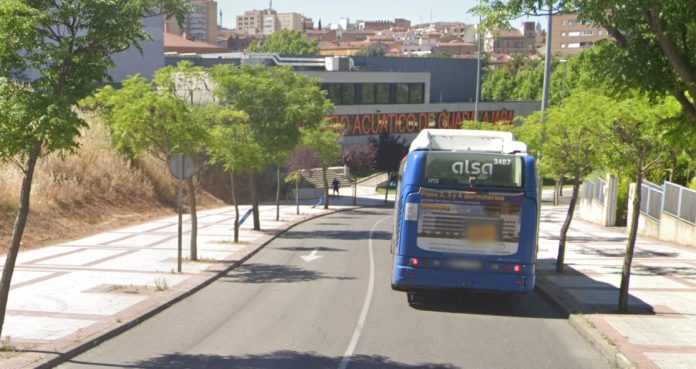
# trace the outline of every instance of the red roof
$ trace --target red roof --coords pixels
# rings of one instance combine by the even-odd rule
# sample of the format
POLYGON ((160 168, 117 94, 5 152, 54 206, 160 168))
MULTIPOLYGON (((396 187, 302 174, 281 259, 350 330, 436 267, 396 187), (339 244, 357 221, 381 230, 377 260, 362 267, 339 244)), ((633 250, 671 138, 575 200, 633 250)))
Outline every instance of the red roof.
POLYGON ((186 39, 185 37, 165 32, 164 35, 164 46, 165 52, 194 53, 212 53, 227 52, 230 50, 215 45, 200 41, 190 40, 186 39))

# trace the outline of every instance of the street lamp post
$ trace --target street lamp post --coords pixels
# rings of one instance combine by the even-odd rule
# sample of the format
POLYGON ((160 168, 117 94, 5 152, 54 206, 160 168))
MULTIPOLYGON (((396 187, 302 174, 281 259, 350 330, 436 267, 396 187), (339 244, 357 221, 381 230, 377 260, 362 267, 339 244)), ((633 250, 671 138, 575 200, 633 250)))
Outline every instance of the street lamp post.
MULTIPOLYGON (((481 87, 480 79, 481 69, 481 62, 482 44, 483 40, 482 39, 482 35, 480 31, 481 21, 481 17, 479 14, 479 23, 477 29, 477 61, 476 84, 475 111, 474 118, 475 121, 478 121, 479 113, 480 89, 481 87)), ((480 7, 480 0, 479 5, 480 7)))

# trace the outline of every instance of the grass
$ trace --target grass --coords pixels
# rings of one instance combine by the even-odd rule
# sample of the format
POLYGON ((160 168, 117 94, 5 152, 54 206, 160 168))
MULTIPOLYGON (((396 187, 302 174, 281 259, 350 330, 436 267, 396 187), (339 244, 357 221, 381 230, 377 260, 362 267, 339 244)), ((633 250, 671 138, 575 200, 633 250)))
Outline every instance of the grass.
POLYGON ((156 277, 154 280, 155 286, 157 291, 161 291, 159 292, 165 291, 169 289, 168 283, 165 277, 156 277))
MULTIPOLYGON (((32 185, 30 213, 23 239, 23 249, 29 249, 78 238, 105 230, 140 222, 171 214, 176 202, 176 182, 170 174, 166 163, 147 154, 140 154, 136 160, 131 160, 114 147, 107 127, 97 118, 89 114, 82 114, 89 127, 81 131, 78 140, 79 146, 72 152, 53 154, 40 158, 37 164, 32 185)), ((20 158, 0 162, 0 254, 9 245, 18 206, 23 176, 20 158)), ((219 201, 200 189, 198 203, 202 208, 212 205, 220 205, 219 201)))

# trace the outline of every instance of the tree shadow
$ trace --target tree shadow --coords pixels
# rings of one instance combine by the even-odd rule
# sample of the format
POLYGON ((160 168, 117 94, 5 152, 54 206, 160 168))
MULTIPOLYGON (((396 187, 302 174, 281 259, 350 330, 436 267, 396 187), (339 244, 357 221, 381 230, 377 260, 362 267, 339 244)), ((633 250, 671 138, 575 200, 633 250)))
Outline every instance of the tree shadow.
POLYGON ((322 252, 345 252, 348 250, 329 247, 279 247, 272 250, 279 250, 297 252, 311 252, 317 250, 315 251, 322 252))
POLYGON ((369 230, 359 230, 355 231, 347 230, 328 230, 324 231, 291 231, 283 235, 282 238, 287 239, 328 239, 333 240, 337 239, 342 240, 366 240, 370 238, 378 240, 391 240, 391 232, 379 231, 370 232, 369 230))
MULTIPOLYGON (((566 264, 564 273, 555 273, 548 270, 538 271, 536 287, 566 312, 572 313, 593 314, 597 313, 606 314, 614 314, 625 313, 618 311, 619 288, 611 284, 596 280, 566 264)), ((628 307, 628 314, 656 315, 655 310, 652 305, 631 294, 629 288, 628 307)), ((616 270, 603 275, 616 275, 621 273, 621 266, 612 266, 607 268, 616 270)), ((539 260, 539 262, 547 265, 551 264, 555 265, 555 260, 551 259, 539 260)), ((639 267, 632 271, 632 275, 640 275, 639 267)))
MULTIPOLYGON (((625 253, 625 248, 620 247, 612 248, 595 248, 583 247, 577 251, 579 254, 586 255, 609 257, 624 257, 625 253)), ((634 250, 634 258, 651 258, 655 257, 666 258, 675 258, 679 256, 679 253, 675 252, 662 252, 647 250, 639 249, 634 250)))
POLYGON ((353 277, 330 276, 319 272, 304 269, 289 265, 277 265, 254 263, 245 263, 236 268, 228 274, 219 280, 232 283, 288 283, 303 282, 324 279, 351 280, 353 277))
MULTIPOLYGON (((312 352, 300 352, 284 350, 261 354, 254 354, 239 356, 232 356, 197 354, 185 354, 179 353, 162 355, 156 358, 139 361, 131 365, 118 365, 118 367, 127 368, 158 369, 162 368, 175 369, 224 369, 233 368, 256 369, 305 369, 334 368, 339 367, 343 358, 322 355, 312 352)), ((425 363, 411 364, 401 363, 380 355, 356 355, 351 357, 348 368, 372 369, 453 369, 458 368, 450 364, 425 363)), ((117 366, 109 363, 87 362, 74 360, 69 363, 87 365, 94 367, 113 367, 117 366)))
POLYGON ((414 300, 409 300, 409 305, 413 308, 418 310, 462 314, 532 318, 553 319, 564 319, 568 317, 550 306, 541 309, 540 301, 543 297, 536 293, 522 294, 511 294, 453 291, 423 291, 417 293, 414 300))

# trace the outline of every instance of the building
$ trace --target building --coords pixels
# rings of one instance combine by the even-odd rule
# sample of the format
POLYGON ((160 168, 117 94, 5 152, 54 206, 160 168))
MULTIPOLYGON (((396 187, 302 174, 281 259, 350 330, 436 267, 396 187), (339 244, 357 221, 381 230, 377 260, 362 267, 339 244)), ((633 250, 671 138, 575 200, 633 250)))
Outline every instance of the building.
POLYGON ((218 28, 217 21, 217 2, 213 0, 188 0, 194 10, 186 16, 184 21, 183 28, 179 26, 176 18, 168 18, 166 22, 170 33, 181 36, 185 33, 187 38, 191 40, 207 42, 213 44, 217 43, 217 32, 218 28))
MULTIPOLYGON (((346 146, 367 142, 370 137, 390 135, 408 145, 420 130, 427 128, 458 128, 464 120, 475 120, 476 60, 452 58, 439 59, 423 58, 359 57, 282 57, 277 55, 230 53, 192 56, 167 56, 166 65, 174 65, 183 60, 188 60, 197 65, 208 67, 218 64, 264 64, 270 66, 291 65, 299 72, 322 80, 322 87, 335 105, 334 113, 328 118, 340 125, 343 133, 342 144, 346 146)), ((540 101, 512 101, 502 102, 484 101, 479 103, 478 120, 490 122, 509 123, 540 109, 540 101)), ((212 95, 207 99, 212 101, 212 95)))
POLYGON ((232 51, 242 51, 247 49, 251 44, 253 42, 257 40, 262 40, 262 35, 256 34, 249 34, 245 32, 235 31, 222 31, 218 33, 218 39, 217 46, 225 48, 232 51))
POLYGON ((302 31, 314 28, 312 19, 304 16, 298 13, 277 13, 274 9, 270 9, 246 11, 243 15, 237 16, 237 30, 251 34, 261 33, 267 35, 281 30, 302 31))
POLYGON ((563 14, 553 16, 552 21, 551 50, 553 55, 571 55, 576 54, 589 47, 593 46, 600 41, 609 38, 608 32, 603 28, 595 26, 592 22, 577 20, 577 14, 563 14))
POLYGON ((409 20, 398 18, 391 20, 362 21, 358 21, 358 28, 362 30, 370 30, 377 31, 388 30, 396 28, 402 30, 407 30, 411 28, 411 23, 409 20))
POLYGON ((521 32, 519 29, 501 30, 494 32, 488 32, 484 38, 484 51, 494 54, 536 54, 537 32, 535 22, 525 22, 521 32))
POLYGON ((164 32, 164 53, 170 53, 187 54, 191 53, 198 54, 221 53, 228 52, 231 50, 225 47, 221 47, 216 44, 211 44, 206 42, 187 39, 186 34, 182 35, 178 35, 167 32, 164 32))

